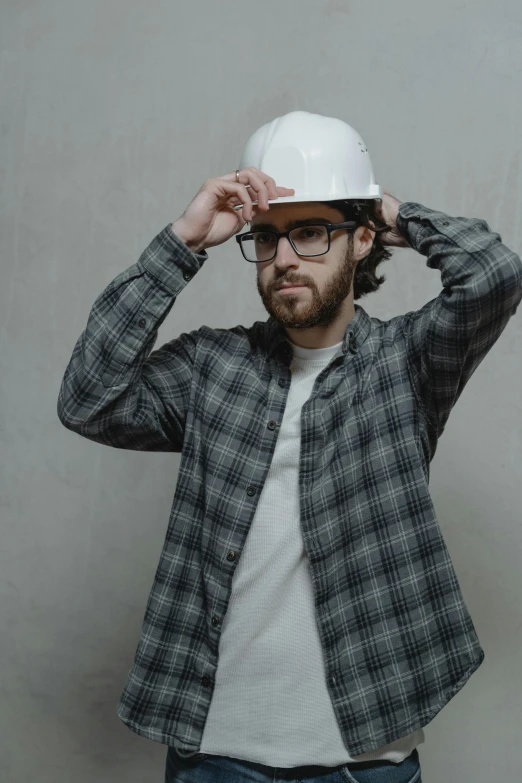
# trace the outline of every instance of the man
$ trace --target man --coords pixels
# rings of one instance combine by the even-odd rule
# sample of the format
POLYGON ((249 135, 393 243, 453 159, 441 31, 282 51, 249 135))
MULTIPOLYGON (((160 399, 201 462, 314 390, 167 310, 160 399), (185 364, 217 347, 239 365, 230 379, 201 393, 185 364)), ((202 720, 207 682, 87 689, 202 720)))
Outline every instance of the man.
MULTIPOLYGON (((422 729, 463 686, 485 659, 439 528, 428 489, 429 465, 451 410, 475 369, 501 334, 522 297, 522 262, 481 219, 453 218, 414 202, 401 202, 386 192, 368 227, 357 220, 377 194, 365 199, 358 189, 305 191, 252 165, 207 181, 179 219, 164 228, 132 267, 118 275, 97 300, 73 352, 60 389, 58 415, 65 426, 87 438, 116 448, 182 452, 179 476, 164 547, 146 609, 140 643, 118 707, 118 716, 137 734, 168 745, 165 780, 260 780, 321 778, 322 783, 382 780, 384 765, 397 783, 421 783, 417 746, 425 740, 422 729), (223 243, 250 222, 250 229, 237 237, 244 257, 256 264, 258 289, 270 318, 247 327, 219 329, 206 326, 181 335, 151 353, 158 330, 183 288, 208 258, 206 249, 223 243), (413 247, 442 272, 444 291, 421 309, 383 322, 353 303, 355 286, 374 285, 368 262, 378 245, 413 247)), ((329 117, 322 136, 314 124, 313 148, 331 149, 329 117)), ((348 127, 341 154, 354 142, 348 127)), ((283 139, 281 161, 293 160, 283 139)), ((304 126, 312 116, 289 118, 304 126)))

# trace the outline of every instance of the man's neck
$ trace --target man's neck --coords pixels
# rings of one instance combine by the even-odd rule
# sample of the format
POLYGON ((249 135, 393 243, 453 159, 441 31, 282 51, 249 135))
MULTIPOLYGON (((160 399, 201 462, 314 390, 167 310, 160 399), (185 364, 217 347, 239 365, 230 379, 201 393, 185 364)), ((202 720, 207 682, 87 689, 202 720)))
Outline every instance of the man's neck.
POLYGON ((323 348, 330 347, 342 342, 348 325, 355 315, 355 308, 352 300, 347 307, 347 313, 343 313, 343 317, 337 320, 327 327, 312 327, 308 329, 285 328, 285 332, 290 342, 299 347, 308 348, 323 348))

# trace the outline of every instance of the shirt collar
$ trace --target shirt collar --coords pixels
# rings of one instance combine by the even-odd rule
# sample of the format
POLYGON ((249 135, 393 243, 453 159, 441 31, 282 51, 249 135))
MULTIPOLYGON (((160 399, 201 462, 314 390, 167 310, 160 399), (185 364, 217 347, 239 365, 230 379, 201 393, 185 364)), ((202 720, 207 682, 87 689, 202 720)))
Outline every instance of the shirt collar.
MULTIPOLYGON (((362 307, 354 302, 355 314, 351 321, 347 325, 343 339, 342 350, 343 356, 348 351, 353 354, 357 353, 363 344, 371 330, 371 318, 362 307)), ((284 327, 271 316, 265 323, 265 349, 269 357, 276 353, 286 354, 289 360, 293 355, 291 344, 284 330, 284 327)))

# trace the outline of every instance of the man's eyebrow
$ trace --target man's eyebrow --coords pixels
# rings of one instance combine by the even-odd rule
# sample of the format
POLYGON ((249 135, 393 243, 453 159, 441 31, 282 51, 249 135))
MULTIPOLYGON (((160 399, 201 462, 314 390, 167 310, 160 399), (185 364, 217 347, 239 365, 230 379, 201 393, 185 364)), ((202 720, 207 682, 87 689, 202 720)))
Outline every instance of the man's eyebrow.
MULTIPOLYGON (((285 226, 285 230, 291 230, 291 229, 301 225, 324 225, 331 224, 331 220, 324 218, 310 218, 306 219, 289 221, 285 226)), ((272 224, 268 223, 257 223, 251 226, 250 231, 258 230, 267 231, 277 231, 276 227, 272 224)))

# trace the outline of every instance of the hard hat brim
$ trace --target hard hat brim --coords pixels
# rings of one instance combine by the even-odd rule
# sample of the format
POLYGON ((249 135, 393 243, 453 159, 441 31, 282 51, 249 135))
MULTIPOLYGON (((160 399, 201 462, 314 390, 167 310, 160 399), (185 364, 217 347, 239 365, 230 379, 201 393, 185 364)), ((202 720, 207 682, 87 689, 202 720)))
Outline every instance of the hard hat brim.
MULTIPOLYGON (((381 197, 375 195, 369 196, 366 194, 341 195, 333 196, 330 194, 308 194, 301 195, 282 197, 275 199, 268 199, 269 206, 274 204, 289 203, 323 202, 332 201, 354 201, 369 200, 382 201, 381 197)), ((243 203, 233 207, 236 212, 243 207, 243 203)), ((259 201, 255 200, 252 205, 257 205, 259 201)))

